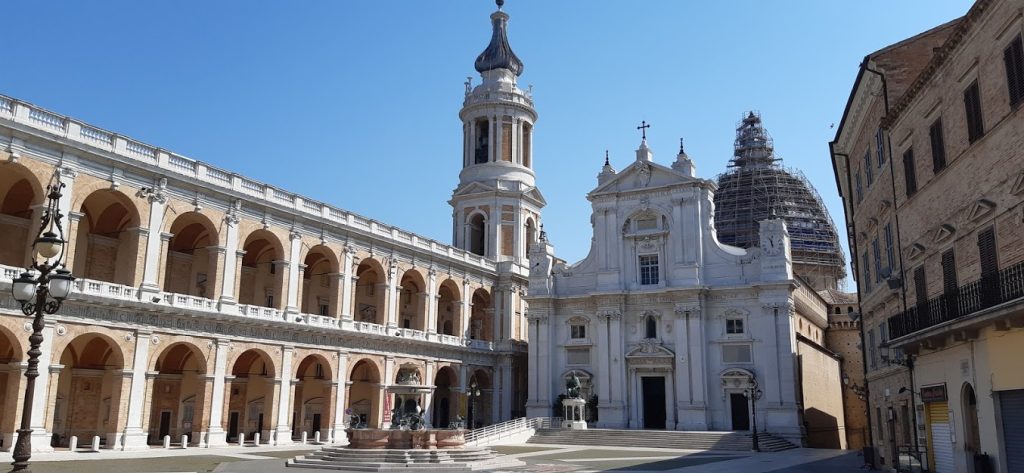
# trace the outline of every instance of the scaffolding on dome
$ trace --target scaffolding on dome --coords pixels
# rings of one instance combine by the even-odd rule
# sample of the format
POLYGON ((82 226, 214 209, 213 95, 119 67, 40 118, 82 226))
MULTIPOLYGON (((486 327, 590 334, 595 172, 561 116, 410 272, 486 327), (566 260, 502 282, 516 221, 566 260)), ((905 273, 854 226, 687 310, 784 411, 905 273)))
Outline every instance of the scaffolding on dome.
POLYGON ((717 177, 718 187, 714 198, 715 208, 714 220, 719 242, 743 248, 759 246, 759 222, 773 217, 782 218, 786 223, 790 235, 794 271, 805 279, 832 282, 828 285, 837 284, 846 276, 845 255, 839 242, 837 231, 817 191, 800 171, 781 166, 774 152, 772 139, 762 125, 758 112, 748 112, 737 127, 734 155, 729 164, 730 169, 717 177))

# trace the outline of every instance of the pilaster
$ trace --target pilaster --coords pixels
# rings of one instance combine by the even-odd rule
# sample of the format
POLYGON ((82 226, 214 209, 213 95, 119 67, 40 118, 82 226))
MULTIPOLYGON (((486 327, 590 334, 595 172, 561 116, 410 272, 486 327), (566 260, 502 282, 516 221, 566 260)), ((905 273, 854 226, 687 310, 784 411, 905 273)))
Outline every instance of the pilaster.
POLYGON ((292 364, 294 351, 294 347, 286 346, 281 349, 280 393, 278 398, 277 419, 277 445, 286 445, 292 443, 290 421, 291 423, 292 403, 295 385, 292 378, 293 374, 292 364))
POLYGON ((290 240, 289 259, 287 266, 288 270, 287 283, 287 302, 285 308, 286 313, 298 313, 301 307, 301 302, 299 299, 299 288, 300 270, 299 257, 302 245, 301 234, 294 230, 289 233, 290 240))
POLYGON ((207 444, 211 447, 227 445, 226 436, 223 426, 223 415, 226 400, 225 391, 228 352, 230 348, 229 342, 223 338, 215 341, 215 355, 212 392, 209 407, 209 431, 207 444))

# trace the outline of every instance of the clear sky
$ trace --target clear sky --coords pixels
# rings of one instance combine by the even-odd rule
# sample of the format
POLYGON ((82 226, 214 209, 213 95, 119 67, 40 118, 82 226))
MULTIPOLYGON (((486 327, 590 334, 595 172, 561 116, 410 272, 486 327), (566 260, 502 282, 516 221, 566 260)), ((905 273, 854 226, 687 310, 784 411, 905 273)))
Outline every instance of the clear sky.
MULTIPOLYGON (((480 82, 472 63, 489 41, 492 1, 166 1, 42 2, 3 2, 0 92, 123 134, 445 242, 451 242, 450 198, 461 164, 461 125, 457 116, 467 75, 480 82)), ((785 164, 802 170, 820 192, 840 229, 845 227, 828 151, 861 59, 868 53, 964 14, 972 3, 965 0, 751 1, 599 1, 507 0, 511 46, 526 65, 519 85, 533 84, 538 115, 533 146, 539 186, 549 202, 544 212, 545 227, 559 256, 573 262, 587 255, 591 233, 586 193, 594 187, 606 148, 617 170, 633 161, 640 120, 650 121, 649 140, 657 162, 671 164, 682 136, 700 177, 711 178, 724 171, 731 154, 735 127, 744 110, 759 110, 785 164)))

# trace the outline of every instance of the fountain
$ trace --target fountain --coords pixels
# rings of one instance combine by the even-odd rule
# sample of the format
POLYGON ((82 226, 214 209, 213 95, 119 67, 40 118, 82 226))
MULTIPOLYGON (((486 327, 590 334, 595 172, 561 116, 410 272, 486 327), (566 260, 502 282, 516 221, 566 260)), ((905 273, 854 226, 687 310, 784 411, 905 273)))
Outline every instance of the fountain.
POLYGON ((521 461, 498 455, 486 448, 466 446, 465 431, 460 422, 454 423, 456 428, 440 429, 430 427, 425 417, 422 402, 425 396, 433 390, 433 386, 423 384, 417 366, 406 363, 400 367, 395 384, 384 386, 387 399, 394 398, 395 403, 390 412, 390 428, 366 428, 358 415, 350 415, 347 433, 349 445, 345 447, 326 447, 319 451, 287 461, 286 466, 300 468, 342 469, 358 471, 387 471, 411 466, 442 471, 472 471, 484 468, 504 468, 524 465, 521 461))

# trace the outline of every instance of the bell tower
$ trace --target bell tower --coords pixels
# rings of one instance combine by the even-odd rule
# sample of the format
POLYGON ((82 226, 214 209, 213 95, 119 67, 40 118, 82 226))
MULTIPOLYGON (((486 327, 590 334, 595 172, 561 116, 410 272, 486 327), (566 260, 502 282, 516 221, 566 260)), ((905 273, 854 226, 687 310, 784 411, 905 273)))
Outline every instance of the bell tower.
POLYGON ((475 69, 481 74, 482 82, 474 87, 471 77, 466 81, 464 103, 459 115, 463 125, 463 156, 459 182, 449 202, 453 209, 453 244, 458 248, 496 260, 526 265, 530 245, 536 242, 539 234, 540 212, 545 202, 535 183, 532 141, 537 114, 534 108, 530 90, 521 90, 516 82, 523 69, 523 64, 510 47, 507 35, 509 15, 502 11, 503 0, 497 0, 498 10, 491 14, 492 34, 489 45, 475 60, 475 69))

